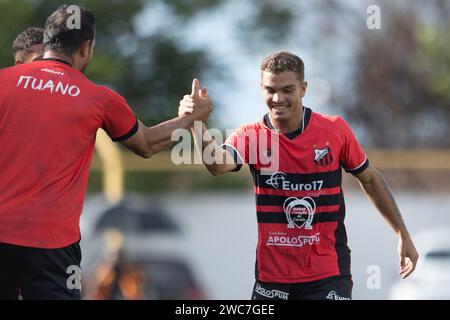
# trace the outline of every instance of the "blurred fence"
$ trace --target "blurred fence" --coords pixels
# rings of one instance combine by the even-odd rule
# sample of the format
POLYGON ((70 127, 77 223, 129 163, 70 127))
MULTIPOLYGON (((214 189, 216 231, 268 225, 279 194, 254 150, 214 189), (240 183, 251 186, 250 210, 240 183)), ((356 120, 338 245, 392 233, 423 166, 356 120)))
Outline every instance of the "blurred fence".
MULTIPOLYGON (((393 170, 391 169, 430 171, 450 171, 450 150, 429 149, 394 149, 390 150, 382 149, 371 149, 366 152, 371 162, 376 164, 377 168, 393 170)), ((139 171, 143 172, 156 171, 172 172, 177 171, 191 172, 192 171, 196 172, 205 170, 203 166, 194 164, 188 165, 177 165, 172 162, 170 152, 161 152, 155 155, 149 160, 140 158, 129 152, 122 152, 123 161, 124 167, 126 171, 139 171)), ((101 164, 98 157, 94 156, 91 170, 96 171, 101 170, 101 164)))
MULTIPOLYGON (((251 178, 246 168, 239 172, 218 177, 211 176, 201 164, 175 165, 171 159, 171 153, 168 151, 157 154, 150 159, 142 159, 129 152, 121 152, 125 179, 125 190, 139 192, 159 192, 168 190, 176 192, 186 189, 192 190, 241 189, 251 187, 251 178)), ((383 173, 391 186, 395 189, 418 191, 426 190, 439 192, 449 190, 450 184, 450 150, 428 149, 368 149, 367 153, 371 164, 383 173)), ((89 191, 95 192, 101 190, 102 165, 99 157, 95 155, 92 164, 89 191)), ((343 182, 345 189, 357 187, 355 180, 349 175, 344 175, 343 182)))

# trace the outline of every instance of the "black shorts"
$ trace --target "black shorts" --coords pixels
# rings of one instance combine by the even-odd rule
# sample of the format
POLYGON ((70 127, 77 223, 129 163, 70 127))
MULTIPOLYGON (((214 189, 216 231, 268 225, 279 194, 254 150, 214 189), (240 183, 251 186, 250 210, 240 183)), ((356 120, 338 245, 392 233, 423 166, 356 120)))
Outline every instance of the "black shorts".
POLYGON ((353 283, 351 276, 335 276, 315 281, 302 283, 271 283, 256 281, 253 289, 252 300, 351 300, 353 283))
POLYGON ((78 242, 63 248, 53 249, 47 249, 33 248, 0 243, 0 300, 18 299, 20 297, 33 300, 44 299, 60 299, 81 300, 81 250, 78 242))

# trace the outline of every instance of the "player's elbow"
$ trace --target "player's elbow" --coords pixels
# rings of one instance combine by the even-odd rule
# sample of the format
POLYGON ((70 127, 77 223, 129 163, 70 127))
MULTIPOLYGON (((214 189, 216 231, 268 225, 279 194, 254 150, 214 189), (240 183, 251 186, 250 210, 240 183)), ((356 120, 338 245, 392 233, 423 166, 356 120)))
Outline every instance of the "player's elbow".
POLYGON ((212 169, 208 167, 207 168, 211 175, 212 174, 214 176, 218 176, 222 174, 223 173, 221 173, 218 171, 212 169))
POLYGON ((160 145, 155 145, 157 144, 149 146, 147 150, 142 154, 142 157, 146 159, 150 158, 161 151, 163 148, 162 149, 160 145))
POLYGON ((210 173, 214 176, 220 176, 224 174, 223 172, 215 171, 214 171, 210 173))
POLYGON ((216 164, 214 165, 208 165, 206 166, 208 170, 211 174, 215 176, 219 176, 229 172, 233 170, 235 168, 230 167, 229 165, 223 164, 216 164))
POLYGON ((145 153, 141 155, 142 158, 147 159, 151 158, 153 155, 154 154, 149 153, 145 153))
POLYGON ((146 150, 138 150, 140 151, 135 151, 135 154, 141 157, 141 158, 148 159, 153 155, 150 151, 146 150))
POLYGON ((225 173, 221 171, 220 168, 212 166, 206 166, 207 170, 214 176, 219 176, 223 174, 225 173))
POLYGON ((145 159, 149 159, 150 158, 156 153, 154 149, 155 148, 153 148, 147 144, 144 148, 140 149, 138 153, 139 156, 145 159))
POLYGON ((142 158, 147 159, 151 158, 154 155, 161 151, 162 149, 160 145, 156 140, 147 138, 146 141, 145 146, 142 151, 140 155, 142 158))

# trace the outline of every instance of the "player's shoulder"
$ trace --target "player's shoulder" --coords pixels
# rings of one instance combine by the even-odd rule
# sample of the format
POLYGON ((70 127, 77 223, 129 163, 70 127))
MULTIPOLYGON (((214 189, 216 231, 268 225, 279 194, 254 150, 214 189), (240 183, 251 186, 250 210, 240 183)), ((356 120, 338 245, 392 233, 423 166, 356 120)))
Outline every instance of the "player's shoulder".
POLYGON ((315 129, 323 132, 324 131, 331 135, 333 135, 340 139, 344 136, 347 136, 352 130, 346 121, 343 117, 339 115, 335 115, 313 112, 312 116, 312 120, 313 126, 315 129))
POLYGON ((7 73, 9 68, 4 68, 0 69, 0 77, 4 77, 7 73))
POLYGON ((321 113, 317 112, 313 112, 312 114, 313 122, 315 125, 325 129, 327 129, 331 131, 338 131, 345 130, 349 128, 349 126, 345 119, 340 115, 334 115, 321 113))
POLYGON ((339 126, 345 123, 345 121, 342 116, 338 115, 334 115, 316 112, 314 111, 313 110, 312 115, 315 121, 319 124, 337 126, 339 126))
POLYGON ((90 84, 94 89, 95 91, 103 93, 105 95, 112 97, 117 97, 121 95, 119 94, 106 84, 99 84, 92 82, 90 82, 90 84))
POLYGON ((99 84, 95 83, 88 79, 89 83, 88 85, 91 92, 97 97, 105 102, 123 102, 125 99, 117 92, 116 91, 105 84, 99 84))
POLYGON ((0 76, 6 76, 17 73, 18 71, 23 70, 27 68, 27 65, 25 64, 19 64, 21 65, 16 65, 7 67, 0 69, 0 76))
POLYGON ((2 83, 2 87, 8 86, 8 84, 12 85, 12 83, 18 79, 21 75, 28 74, 29 67, 25 64, 21 64, 12 66, 0 69, 0 82, 2 83))
POLYGON ((4 68, 0 69, 0 83, 2 83, 2 87, 4 87, 7 82, 6 80, 8 79, 9 68, 4 68))
POLYGON ((105 99, 117 98, 121 96, 105 84, 99 84, 95 82, 90 79, 82 72, 74 68, 67 68, 63 71, 69 82, 74 83, 80 86, 89 91, 89 96, 101 97, 105 99))

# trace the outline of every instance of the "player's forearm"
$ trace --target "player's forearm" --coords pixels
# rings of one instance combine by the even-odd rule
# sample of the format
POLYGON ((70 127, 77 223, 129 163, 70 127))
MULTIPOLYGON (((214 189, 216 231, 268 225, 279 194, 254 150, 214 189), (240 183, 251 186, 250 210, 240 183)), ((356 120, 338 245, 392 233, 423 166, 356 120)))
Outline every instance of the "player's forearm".
POLYGON ((369 179, 361 180, 359 181, 364 191, 384 218, 393 229, 397 236, 402 237, 409 237, 408 231, 394 197, 386 181, 379 171, 373 168, 368 168, 372 171, 369 179))
POLYGON ((173 132, 178 129, 187 129, 192 126, 194 119, 192 115, 187 115, 171 119, 154 126, 150 127, 146 127, 144 133, 147 146, 151 155, 155 154, 169 147, 172 143, 171 137, 173 132))
POLYGON ((234 161, 228 152, 227 152, 219 146, 208 130, 205 124, 202 122, 201 132, 197 127, 191 128, 194 140, 196 150, 201 157, 205 166, 210 173, 217 176, 233 170, 235 167, 234 161), (208 148, 207 152, 204 151, 208 148))

